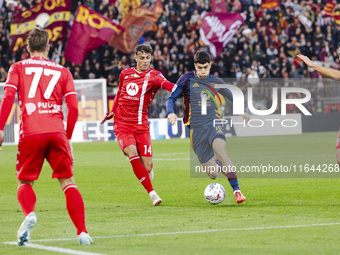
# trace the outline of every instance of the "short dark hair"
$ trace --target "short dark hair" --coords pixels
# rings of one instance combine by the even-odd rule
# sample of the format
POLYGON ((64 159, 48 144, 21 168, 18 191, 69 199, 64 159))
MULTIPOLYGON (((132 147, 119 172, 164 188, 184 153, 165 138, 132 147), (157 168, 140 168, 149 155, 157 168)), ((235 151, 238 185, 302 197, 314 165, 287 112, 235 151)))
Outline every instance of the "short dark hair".
POLYGON ((194 58, 194 62, 195 64, 198 63, 202 64, 209 63, 211 62, 211 58, 209 54, 207 52, 203 51, 199 51, 195 54, 194 58))
POLYGON ((44 52, 46 49, 49 42, 49 38, 48 33, 44 30, 40 28, 34 28, 29 34, 27 43, 29 47, 31 52, 37 51, 38 52, 44 52))
POLYGON ((152 47, 148 45, 144 44, 141 44, 136 46, 134 51, 136 56, 137 55, 140 53, 146 53, 152 55, 153 51, 152 47))

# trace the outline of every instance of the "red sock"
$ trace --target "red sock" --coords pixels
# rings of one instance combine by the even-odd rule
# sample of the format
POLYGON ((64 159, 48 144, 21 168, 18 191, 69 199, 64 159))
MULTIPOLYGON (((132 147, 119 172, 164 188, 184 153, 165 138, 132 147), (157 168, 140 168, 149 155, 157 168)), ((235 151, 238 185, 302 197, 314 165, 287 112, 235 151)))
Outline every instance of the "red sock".
POLYGON ((31 185, 27 184, 22 184, 18 186, 17 193, 17 198, 22 209, 25 217, 30 213, 34 211, 35 207, 36 200, 36 196, 34 191, 31 185))
POLYGON ((83 200, 81 195, 76 185, 72 184, 65 186, 63 190, 66 198, 66 207, 71 218, 74 224, 77 229, 77 235, 78 235, 82 232, 88 233, 85 226, 85 212, 83 200))
POLYGON ((136 176, 147 191, 149 193, 154 190, 151 183, 148 172, 144 165, 140 162, 140 160, 139 156, 134 156, 130 158, 129 159, 131 164, 134 172, 136 176))

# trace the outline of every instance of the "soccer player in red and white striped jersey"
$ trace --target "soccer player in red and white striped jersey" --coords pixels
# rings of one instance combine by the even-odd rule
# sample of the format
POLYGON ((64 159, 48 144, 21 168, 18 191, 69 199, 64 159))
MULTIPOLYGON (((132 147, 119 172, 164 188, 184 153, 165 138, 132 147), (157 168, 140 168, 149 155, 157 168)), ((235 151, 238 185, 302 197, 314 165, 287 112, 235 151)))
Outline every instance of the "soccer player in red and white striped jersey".
POLYGON ((172 92, 174 84, 166 80, 164 76, 158 71, 150 67, 152 56, 152 48, 147 45, 138 45, 135 49, 135 59, 137 63, 136 68, 129 68, 122 71, 119 80, 119 88, 111 112, 106 115, 101 123, 114 117, 114 131, 119 145, 124 154, 128 156, 134 172, 136 176, 147 191, 155 206, 163 202, 153 189, 151 182, 153 178, 152 148, 151 144, 148 117, 148 112, 149 106, 158 89, 165 89, 172 92))
POLYGON ((16 173, 18 182, 17 197, 23 211, 25 219, 18 231, 18 245, 22 246, 29 241, 31 232, 37 220, 35 213, 36 196, 33 187, 34 181, 38 179, 45 157, 53 170, 52 178, 57 178, 66 198, 66 206, 70 216, 77 230, 80 244, 91 244, 92 240, 88 234, 85 224, 84 204, 82 197, 75 184, 73 177, 73 163, 72 146, 70 141, 78 115, 78 106, 77 95, 71 73, 65 68, 47 59, 49 48, 48 33, 42 29, 34 28, 29 35, 27 48, 32 58, 15 63, 11 66, 5 86, 5 90, 0 110, 0 147, 4 140, 4 128, 17 92, 20 109, 20 126, 16 173), (68 107, 67 126, 65 131, 62 110, 63 96, 68 107))

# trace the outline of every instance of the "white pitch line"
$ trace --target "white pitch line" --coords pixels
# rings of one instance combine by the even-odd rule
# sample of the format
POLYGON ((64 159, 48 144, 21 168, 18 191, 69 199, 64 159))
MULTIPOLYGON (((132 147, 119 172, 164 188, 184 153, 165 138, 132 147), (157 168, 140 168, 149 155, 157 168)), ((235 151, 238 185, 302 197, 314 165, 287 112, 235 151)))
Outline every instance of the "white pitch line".
MULTIPOLYGON (((63 253, 67 254, 80 255, 103 255, 103 254, 87 252, 75 250, 62 248, 58 247, 51 246, 37 245, 39 244, 26 243, 24 247, 36 249, 45 250, 50 251, 63 253)), ((4 242, 4 244, 17 245, 17 242, 4 242)))
MULTIPOLYGON (((276 229, 295 228, 308 227, 325 226, 340 225, 340 223, 320 223, 320 224, 298 225, 277 226, 259 227, 248 228, 228 229, 213 229, 205 230, 191 231, 175 232, 153 233, 140 234, 124 235, 106 236, 92 237, 92 239, 108 239, 115 238, 136 237, 152 236, 167 235, 187 234, 206 233, 213 232, 234 231, 240 231, 261 230, 276 229)), ((46 239, 30 240, 30 242, 39 242, 60 241, 65 241, 74 240, 77 238, 63 238, 61 239, 46 239)))

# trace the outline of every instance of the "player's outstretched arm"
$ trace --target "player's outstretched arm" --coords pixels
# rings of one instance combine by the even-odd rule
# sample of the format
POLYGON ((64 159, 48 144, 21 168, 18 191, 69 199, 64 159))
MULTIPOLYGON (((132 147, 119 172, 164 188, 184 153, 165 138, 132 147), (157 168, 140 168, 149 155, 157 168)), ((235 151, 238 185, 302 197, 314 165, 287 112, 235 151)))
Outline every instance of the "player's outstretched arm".
POLYGON ((112 119, 114 117, 114 113, 112 112, 107 113, 106 115, 102 120, 100 124, 103 124, 108 120, 112 119))
POLYGON ((340 71, 330 68, 328 68, 317 65, 306 56, 300 54, 296 56, 301 59, 307 66, 313 69, 321 74, 326 77, 329 78, 337 80, 340 80, 340 71))

